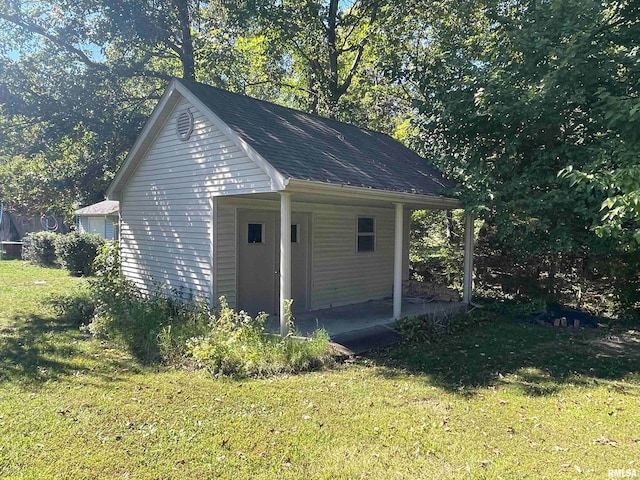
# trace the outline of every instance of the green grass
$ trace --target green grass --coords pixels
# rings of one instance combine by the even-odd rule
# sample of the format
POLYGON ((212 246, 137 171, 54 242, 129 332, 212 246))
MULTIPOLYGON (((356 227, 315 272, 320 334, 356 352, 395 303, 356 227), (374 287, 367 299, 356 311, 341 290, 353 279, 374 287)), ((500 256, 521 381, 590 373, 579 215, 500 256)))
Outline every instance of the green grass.
POLYGON ((80 281, 61 271, 24 266, 20 261, 1 261, 0 266, 0 478, 86 479, 101 478, 171 479, 246 478, 383 478, 608 478, 608 469, 635 469, 640 475, 640 336, 634 330, 590 331, 573 335, 522 323, 497 321, 479 325, 436 344, 401 346, 322 372, 263 380, 237 381, 211 378, 202 372, 143 366, 124 352, 90 338, 76 327, 55 319, 46 299, 49 294, 69 291, 80 281))

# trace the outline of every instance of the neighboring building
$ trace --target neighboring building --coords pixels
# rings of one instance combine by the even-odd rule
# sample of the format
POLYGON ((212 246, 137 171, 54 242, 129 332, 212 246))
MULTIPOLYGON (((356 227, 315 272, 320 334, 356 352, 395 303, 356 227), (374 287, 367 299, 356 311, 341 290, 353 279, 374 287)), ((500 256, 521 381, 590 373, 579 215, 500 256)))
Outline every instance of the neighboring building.
POLYGON ((118 240, 119 210, 119 201, 106 200, 101 202, 76 210, 78 228, 81 233, 99 234, 102 238, 109 240, 118 240))
POLYGON ((21 242, 23 237, 29 233, 43 231, 47 231, 65 234, 69 232, 69 227, 64 222, 64 217, 60 216, 38 215, 31 216, 22 214, 18 214, 5 208, 4 204, 0 201, 0 242, 21 242))
MULTIPOLYGON (((230 305, 251 312, 283 313, 281 299, 294 298, 294 311, 306 311, 394 296, 394 316, 399 317, 402 281, 408 278, 408 255, 410 210, 462 208, 460 201, 443 195, 454 184, 444 179, 427 161, 386 135, 189 81, 173 79, 108 190, 108 198, 120 201, 120 238, 122 273, 148 292, 159 282, 170 288, 184 287, 209 298, 225 295, 230 305)), ((470 301, 471 281, 472 218, 467 219, 465 302, 470 301)))

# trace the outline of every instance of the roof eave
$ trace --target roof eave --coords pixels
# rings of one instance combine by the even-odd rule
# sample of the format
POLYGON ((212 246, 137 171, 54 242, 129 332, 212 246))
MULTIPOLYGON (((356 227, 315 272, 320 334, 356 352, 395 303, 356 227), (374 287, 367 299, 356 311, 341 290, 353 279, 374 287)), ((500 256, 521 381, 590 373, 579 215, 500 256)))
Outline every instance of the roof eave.
POLYGON ((426 209, 457 209, 464 208, 464 204, 458 199, 447 197, 440 195, 430 195, 382 190, 370 188, 345 185, 332 184, 307 180, 289 178, 284 181, 284 188, 281 190, 293 193, 301 193, 323 195, 328 195, 336 197, 378 201, 387 201, 393 203, 400 203, 426 209))

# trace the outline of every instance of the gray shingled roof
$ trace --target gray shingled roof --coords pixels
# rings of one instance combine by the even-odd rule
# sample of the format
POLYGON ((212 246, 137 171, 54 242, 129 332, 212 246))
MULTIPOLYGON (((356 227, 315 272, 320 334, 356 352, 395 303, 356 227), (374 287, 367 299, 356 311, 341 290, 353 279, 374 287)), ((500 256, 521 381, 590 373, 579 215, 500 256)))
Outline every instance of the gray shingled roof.
POLYGON ((456 184, 452 181, 444 179, 441 173, 429 164, 426 160, 387 135, 311 114, 295 110, 191 81, 181 79, 180 82, 286 178, 370 188, 396 192, 438 195, 456 184))
POLYGON ((78 215, 88 216, 95 215, 97 216, 114 214, 118 212, 119 208, 119 201, 106 200, 101 202, 81 208, 75 211, 75 214, 78 215))

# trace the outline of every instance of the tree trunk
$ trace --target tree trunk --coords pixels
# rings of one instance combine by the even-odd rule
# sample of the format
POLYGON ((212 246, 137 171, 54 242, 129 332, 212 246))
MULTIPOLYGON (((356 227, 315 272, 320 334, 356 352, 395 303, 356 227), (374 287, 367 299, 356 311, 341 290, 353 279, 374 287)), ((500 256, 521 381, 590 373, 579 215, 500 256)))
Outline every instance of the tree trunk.
POLYGON ((337 26, 338 0, 330 0, 327 24, 327 32, 326 32, 328 52, 328 99, 327 97, 329 115, 334 119, 337 112, 335 112, 340 94, 339 89, 338 52, 336 43, 337 37, 337 26))
POLYGON ((447 210, 445 211, 447 225, 446 232, 447 239, 449 246, 453 246, 456 242, 457 238, 457 233, 455 230, 455 225, 453 219, 453 214, 451 210, 447 210))
POLYGON ((193 39, 191 33, 191 24, 189 10, 188 0, 172 0, 177 10, 182 43, 180 56, 183 68, 183 78, 193 80, 195 81, 195 65, 193 43, 193 39))
POLYGON ((549 276, 548 274, 549 282, 549 291, 555 298, 556 292, 556 280, 557 268, 557 264, 555 259, 551 259, 549 269, 549 276))

